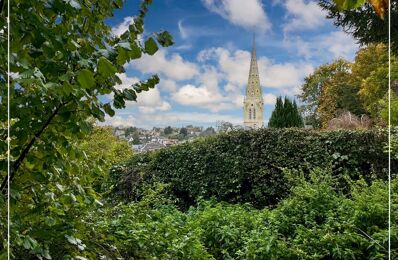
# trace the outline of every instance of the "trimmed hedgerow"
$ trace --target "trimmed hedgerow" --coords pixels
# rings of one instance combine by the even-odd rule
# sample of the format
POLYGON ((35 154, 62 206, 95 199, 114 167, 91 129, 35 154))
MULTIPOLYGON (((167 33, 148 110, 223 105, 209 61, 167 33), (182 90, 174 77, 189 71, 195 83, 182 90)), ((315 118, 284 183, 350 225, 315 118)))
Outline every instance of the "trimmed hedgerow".
POLYGON ((388 165, 387 156, 383 151, 387 138, 387 132, 378 130, 370 131, 317 131, 301 129, 263 129, 250 131, 236 131, 148 153, 135 155, 127 165, 114 167, 111 174, 117 179, 116 192, 129 200, 136 200, 140 199, 142 189, 156 182, 166 183, 169 187, 168 191, 178 204, 184 208, 194 204, 200 198, 207 198, 214 197, 219 200, 235 203, 250 203, 256 207, 273 206, 288 195, 290 186, 283 172, 286 169, 307 173, 312 169, 318 167, 327 168, 344 181, 343 177, 346 172, 351 179, 358 179, 361 174, 368 182, 373 178, 385 179, 388 165))

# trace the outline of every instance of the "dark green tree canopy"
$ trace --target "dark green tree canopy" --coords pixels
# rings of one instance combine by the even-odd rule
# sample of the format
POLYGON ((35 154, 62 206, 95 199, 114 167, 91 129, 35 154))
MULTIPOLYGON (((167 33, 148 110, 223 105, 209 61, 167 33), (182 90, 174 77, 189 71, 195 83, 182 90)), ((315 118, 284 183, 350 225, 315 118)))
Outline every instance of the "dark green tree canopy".
POLYGON ((304 127, 303 120, 298 110, 297 105, 295 101, 291 102, 286 96, 283 102, 281 96, 277 98, 275 108, 271 115, 268 125, 268 127, 275 128, 298 127, 304 127))
POLYGON ((169 126, 164 129, 164 133, 165 135, 169 135, 173 133, 173 130, 171 126, 169 126))

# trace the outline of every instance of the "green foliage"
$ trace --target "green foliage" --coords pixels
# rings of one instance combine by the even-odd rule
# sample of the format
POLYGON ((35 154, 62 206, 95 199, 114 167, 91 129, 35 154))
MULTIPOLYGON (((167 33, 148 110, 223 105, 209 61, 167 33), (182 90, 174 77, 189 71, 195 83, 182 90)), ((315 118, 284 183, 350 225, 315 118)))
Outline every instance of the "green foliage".
POLYGON ((188 131, 187 128, 183 127, 181 128, 180 129, 179 134, 183 136, 184 137, 188 135, 188 131))
MULTIPOLYGON (((363 45, 366 45, 374 43, 383 43, 387 45, 389 37, 388 30, 389 21, 387 18, 383 19, 382 18, 387 9, 388 3, 386 0, 370 0, 363 4, 365 0, 319 0, 318 3, 327 13, 327 18, 333 20, 335 26, 342 28, 346 32, 350 34, 363 45), (354 8, 359 6, 359 8, 354 8)), ((398 54, 398 28, 395 26, 391 26, 391 39, 392 51, 396 54, 398 54)), ((391 13, 391 24, 398 20, 398 6, 394 1, 392 1, 389 9, 391 13)))
POLYGON ((313 127, 317 128, 321 127, 326 128, 330 120, 338 116, 343 112, 348 111, 359 116, 365 112, 359 98, 358 92, 360 88, 360 84, 361 80, 352 75, 351 71, 353 65, 347 61, 342 59, 338 59, 331 63, 322 65, 316 69, 313 73, 306 77, 302 86, 299 97, 304 104, 302 109, 307 118, 307 122, 313 125, 313 127))
MULTIPOLYGON (((38 1, 19 0, 10 2, 11 37, 10 54, 10 69, 12 73, 10 88, 12 126, 11 131, 11 167, 10 171, 11 187, 11 236, 12 252, 15 258, 22 259, 36 258, 59 259, 68 254, 72 258, 87 256, 86 246, 88 233, 81 219, 88 211, 101 205, 100 196, 92 186, 105 179, 104 175, 111 164, 126 156, 126 146, 109 137, 109 131, 94 130, 93 138, 102 138, 111 142, 99 148, 100 140, 87 140, 87 143, 80 144, 81 139, 91 132, 90 117, 103 122, 106 115, 113 116, 115 109, 124 108, 126 100, 135 101, 138 93, 154 87, 159 81, 158 76, 154 75, 122 91, 116 86, 122 82, 118 75, 124 72, 123 65, 131 60, 140 58, 143 53, 154 54, 161 44, 164 48, 172 43, 171 35, 163 31, 148 39, 143 34, 143 21, 151 1, 142 1, 138 13, 134 18, 134 24, 120 36, 112 35, 110 26, 106 24, 106 20, 113 15, 114 9, 122 8, 123 0, 109 0, 87 1, 80 0, 60 1, 38 1), (113 100, 107 103, 103 102, 102 95, 113 96, 113 100), (114 149, 124 149, 116 154, 114 149), (110 150, 101 151, 102 147, 110 150), (142 43, 142 37, 146 42, 142 43)), ((0 157, 1 198, 5 192, 7 176, 6 170, 5 143, 7 136, 5 125, 7 118, 7 88, 0 87, 0 134, 1 138, 0 157)), ((7 65, 4 61, 0 66, 0 85, 4 87, 7 76, 7 65)), ((7 38, 0 36, 0 53, 2 60, 6 60, 7 38)), ((0 29, 4 29, 6 18, 5 10, 0 8, 0 29)), ((3 202, 1 206, 2 222, 5 210, 3 202)), ((0 233, 2 240, 6 234, 0 233)), ((0 253, 5 249, 0 246, 0 253)), ((1 7, 6 1, 1 1, 1 7)))
MULTIPOLYGON (((386 106, 385 101, 388 89, 388 52, 385 44, 371 44, 359 50, 356 54, 355 61, 352 63, 340 59, 328 64, 321 65, 312 74, 305 78, 299 97, 304 104, 301 109, 315 127, 321 126, 326 129, 331 119, 338 117, 343 113, 348 111, 355 115, 360 117, 364 114, 369 115, 375 125, 385 125, 387 122, 384 115, 386 106)), ((392 56, 391 76, 392 84, 398 80, 398 64, 396 57, 392 56)))
MULTIPOLYGON (((35 256, 47 259, 51 258, 60 259, 66 255, 75 256, 90 256, 95 255, 95 247, 89 242, 90 232, 85 219, 92 211, 99 210, 102 206, 100 193, 110 189, 109 174, 109 169, 113 164, 121 162, 132 156, 132 151, 126 141, 120 140, 113 136, 112 127, 94 127, 88 136, 82 139, 75 139, 69 140, 71 145, 66 148, 72 151, 64 160, 68 160, 73 167, 65 171, 60 168, 54 168, 59 171, 59 176, 44 172, 33 171, 34 182, 29 178, 20 178, 12 190, 11 205, 12 254, 18 259, 26 259, 35 256), (72 171, 73 175, 67 172, 72 171)), ((66 149, 60 145, 57 149, 66 149)), ((4 202, 1 209, 4 215, 3 207, 4 202)), ((0 221, 3 225, 6 222, 0 221)))
POLYGON ((127 165, 120 166, 113 168, 112 173, 117 183, 116 192, 123 198, 129 200, 139 200, 142 196, 142 190, 145 185, 158 181, 164 183, 169 184, 168 193, 183 208, 193 205, 200 197, 209 198, 213 196, 218 200, 243 203, 248 202, 257 207, 273 205, 285 198, 289 191, 289 186, 283 174, 283 169, 300 169, 308 173, 313 167, 330 167, 335 176, 339 176, 346 171, 350 172, 352 178, 358 178, 361 172, 366 180, 370 181, 373 173, 380 178, 386 178, 387 157, 383 152, 383 147, 387 139, 386 132, 370 131, 337 131, 323 132, 295 129, 263 129, 256 131, 235 131, 228 134, 223 134, 149 153, 135 155, 127 165))
POLYGON ((268 127, 275 128, 299 127, 304 127, 303 120, 297 108, 297 105, 295 101, 292 103, 286 96, 283 102, 282 97, 278 97, 276 103, 275 108, 271 115, 268 125, 268 127))
POLYGON ((165 135, 169 135, 173 133, 173 128, 172 130, 171 126, 169 126, 164 129, 164 133, 165 135))
MULTIPOLYGON (((109 126, 96 126, 90 134, 82 140, 78 140, 76 144, 80 150, 84 151, 85 155, 85 163, 88 169, 94 173, 91 173, 95 176, 95 180, 92 184, 96 189, 97 192, 105 192, 109 190, 110 186, 109 171, 111 166, 128 160, 133 155, 132 148, 127 142, 127 141, 119 139, 113 135, 113 129, 109 126)), ((89 175, 89 172, 85 173, 89 175)))
MULTIPOLYGON (((142 201, 123 205, 119 204, 104 214, 98 214, 92 221, 96 230, 103 234, 101 237, 93 237, 102 245, 112 245, 115 249, 107 251, 118 257, 140 259, 383 259, 387 257, 388 234, 387 213, 388 209, 386 191, 388 186, 387 182, 378 180, 369 185, 362 180, 350 181, 346 187, 351 191, 347 196, 335 189, 339 181, 327 171, 316 169, 306 178, 296 176, 290 195, 273 209, 255 209, 247 205, 236 205, 211 201, 202 201, 195 207, 191 207, 187 212, 181 212, 160 194, 158 189, 149 192, 149 197, 144 196, 142 201)), ((391 253, 392 258, 398 257, 398 219, 396 214, 392 214, 391 253)), ((392 178, 392 209, 394 213, 398 208, 398 179, 392 178)))

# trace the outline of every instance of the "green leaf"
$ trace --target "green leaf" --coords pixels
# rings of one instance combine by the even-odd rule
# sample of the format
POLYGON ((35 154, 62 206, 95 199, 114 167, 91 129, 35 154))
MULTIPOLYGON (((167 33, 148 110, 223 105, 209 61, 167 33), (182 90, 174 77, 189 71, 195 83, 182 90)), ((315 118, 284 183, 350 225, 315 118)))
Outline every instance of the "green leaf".
POLYGON ((367 0, 334 0, 339 10, 348 10, 352 9, 357 8, 364 4, 367 0))
POLYGON ((87 89, 93 87, 95 84, 95 80, 92 72, 86 69, 84 69, 80 71, 77 76, 77 80, 82 87, 87 89))
POLYGON ((133 43, 129 46, 131 47, 131 51, 128 52, 130 58, 133 59, 137 59, 141 57, 142 53, 141 48, 135 43, 133 43))
POLYGON ((98 72, 104 77, 108 77, 114 75, 117 71, 117 70, 113 64, 107 59, 105 57, 101 57, 98 62, 98 72))
POLYGON ((158 47, 155 41, 151 36, 145 43, 145 49, 146 53, 149 53, 147 54, 152 55, 156 53, 158 49, 158 47))
POLYGON ((137 95, 133 89, 125 89, 124 88, 123 93, 126 99, 132 101, 136 101, 137 95))
POLYGON ((164 32, 156 33, 155 35, 157 40, 161 46, 165 47, 172 46, 170 45, 174 44, 172 37, 167 31, 162 31, 164 32))
POLYGON ((103 107, 105 111, 109 116, 113 117, 115 114, 115 112, 112 108, 110 104, 111 103, 107 103, 103 105, 103 107))

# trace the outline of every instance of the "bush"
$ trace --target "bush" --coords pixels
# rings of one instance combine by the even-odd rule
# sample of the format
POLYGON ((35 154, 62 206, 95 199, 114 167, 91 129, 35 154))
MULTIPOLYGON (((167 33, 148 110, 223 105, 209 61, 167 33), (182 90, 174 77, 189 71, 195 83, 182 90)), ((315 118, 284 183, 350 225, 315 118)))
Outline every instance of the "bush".
POLYGON ((387 133, 383 131, 327 131, 323 132, 300 129, 262 129, 253 131, 235 131, 153 152, 135 155, 127 165, 115 167, 111 174, 116 180, 116 193, 129 200, 140 200, 142 193, 142 188, 155 182, 165 183, 169 185, 168 193, 175 199, 183 209, 195 204, 198 198, 209 198, 214 197, 218 200, 235 203, 249 203, 258 208, 266 206, 275 205, 289 194, 289 184, 282 171, 288 169, 300 170, 306 174, 315 167, 330 168, 334 176, 340 176, 347 171, 352 179, 357 179, 362 175, 368 183, 374 177, 386 179, 387 157, 383 150, 384 144, 387 140, 387 133))
MULTIPOLYGON (((144 196, 143 200, 123 205, 118 205, 104 214, 99 214, 91 221, 97 225, 95 229, 103 235, 99 241, 101 245, 112 244, 115 255, 127 259, 306 259, 385 259, 388 254, 387 191, 388 185, 386 181, 376 180, 370 186, 363 180, 350 182, 350 194, 344 194, 335 189, 338 181, 329 173, 323 170, 317 169, 309 174, 309 178, 297 177, 290 195, 273 209, 256 209, 248 205, 211 201, 200 201, 196 206, 183 213, 155 192, 151 192, 149 197, 144 196), (164 201, 157 205, 157 200, 164 201)), ((398 258, 397 214, 392 214, 391 258, 398 258)), ((398 194, 398 178, 393 178, 391 185, 393 194, 398 194)), ((393 195, 392 200, 392 209, 395 213, 398 208, 398 195, 393 195)))

